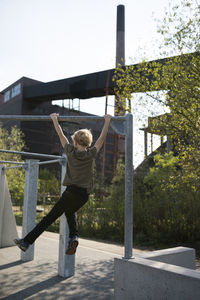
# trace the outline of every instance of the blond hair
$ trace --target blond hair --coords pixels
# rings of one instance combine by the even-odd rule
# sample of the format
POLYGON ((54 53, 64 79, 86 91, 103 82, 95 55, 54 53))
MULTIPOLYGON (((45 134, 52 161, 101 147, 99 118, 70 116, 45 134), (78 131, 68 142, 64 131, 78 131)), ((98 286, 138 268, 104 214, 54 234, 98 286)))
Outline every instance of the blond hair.
POLYGON ((75 132, 74 133, 71 137, 73 141, 75 141, 80 145, 86 147, 88 147, 92 144, 93 138, 91 131, 88 129, 81 129, 75 132))

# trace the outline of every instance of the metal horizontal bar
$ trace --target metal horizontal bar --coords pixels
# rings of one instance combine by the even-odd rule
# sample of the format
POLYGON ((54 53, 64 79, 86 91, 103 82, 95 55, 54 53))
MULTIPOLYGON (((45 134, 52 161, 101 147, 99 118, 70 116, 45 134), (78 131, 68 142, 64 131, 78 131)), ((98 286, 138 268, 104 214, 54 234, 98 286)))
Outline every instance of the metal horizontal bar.
POLYGON ((57 159, 49 161, 38 162, 37 165, 51 164, 54 163, 60 162, 60 159, 57 159))
MULTIPOLYGON (((7 120, 27 121, 51 121, 51 117, 50 116, 40 115, 0 115, 0 121, 7 120)), ((86 120, 91 121, 100 121, 104 120, 104 117, 96 116, 59 116, 58 119, 58 121, 82 121, 86 120)), ((126 117, 124 116, 119 116, 115 117, 112 117, 111 121, 112 123, 112 120, 117 121, 122 121, 126 120, 126 117)))
POLYGON ((10 167, 3 167, 4 170, 12 169, 19 168, 25 168, 23 167, 27 164, 23 164, 23 165, 14 166, 10 167))
POLYGON ((7 153, 17 154, 22 155, 33 157, 40 157, 52 159, 62 159, 62 156, 51 155, 38 153, 24 152, 19 151, 9 150, 0 149, 0 152, 7 153))
POLYGON ((25 163, 21 162, 10 161, 0 160, 0 163, 4 163, 13 164, 25 165, 25 163))

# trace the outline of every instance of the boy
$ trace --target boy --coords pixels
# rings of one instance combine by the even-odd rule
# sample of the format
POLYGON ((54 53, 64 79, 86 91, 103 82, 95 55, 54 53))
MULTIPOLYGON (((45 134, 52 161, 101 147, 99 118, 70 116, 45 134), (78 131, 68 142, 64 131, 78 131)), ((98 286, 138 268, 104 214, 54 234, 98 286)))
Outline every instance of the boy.
POLYGON ((63 184, 67 187, 58 201, 47 215, 22 239, 15 239, 14 241, 19 248, 24 251, 28 250, 29 245, 34 243, 34 242, 45 230, 51 224, 64 213, 67 219, 69 230, 69 243, 67 251, 66 249, 66 254, 71 255, 75 253, 78 245, 78 234, 77 230, 76 217, 75 213, 88 201, 92 186, 92 172, 94 159, 104 143, 108 130, 109 124, 111 119, 111 115, 105 115, 104 118, 105 119, 104 126, 100 135, 94 146, 90 148, 93 138, 89 129, 82 129, 75 132, 72 137, 73 145, 69 143, 60 126, 57 119, 58 114, 54 113, 50 115, 59 138, 61 143, 67 156, 67 169, 63 184))

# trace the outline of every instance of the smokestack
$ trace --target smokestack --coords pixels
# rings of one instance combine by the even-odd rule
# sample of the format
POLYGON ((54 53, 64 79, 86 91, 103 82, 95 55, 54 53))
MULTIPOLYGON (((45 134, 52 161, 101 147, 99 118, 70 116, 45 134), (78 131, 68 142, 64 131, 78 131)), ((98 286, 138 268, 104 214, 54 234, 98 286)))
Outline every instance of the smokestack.
POLYGON ((117 8, 117 28, 116 47, 116 67, 118 64, 125 65, 125 9, 124 5, 118 5, 117 8))
MULTIPOLYGON (((119 64, 123 66, 125 65, 125 9, 124 5, 118 5, 117 8, 117 26, 116 45, 116 68, 118 65, 119 64)), ((126 110, 126 100, 122 98, 115 97, 115 116, 124 115, 125 115, 126 110)))

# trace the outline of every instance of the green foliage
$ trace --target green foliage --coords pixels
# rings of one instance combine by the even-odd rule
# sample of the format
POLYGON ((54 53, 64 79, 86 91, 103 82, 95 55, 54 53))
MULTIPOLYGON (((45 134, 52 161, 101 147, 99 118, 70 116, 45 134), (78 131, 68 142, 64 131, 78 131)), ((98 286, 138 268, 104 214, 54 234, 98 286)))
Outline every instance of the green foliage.
POLYGON ((95 193, 91 195, 89 200, 87 204, 78 212, 78 220, 80 235, 88 237, 95 237, 107 240, 114 241, 123 242, 124 220, 124 165, 122 161, 118 160, 116 171, 110 186, 105 188, 105 185, 99 186, 99 178, 98 174, 95 178, 95 182, 94 186, 96 186, 96 179, 100 189, 94 188, 95 193), (99 197, 100 192, 104 197, 99 197))
MULTIPOLYGON (((14 150, 19 151, 24 151, 26 148, 25 143, 23 139, 23 134, 16 126, 12 127, 10 132, 2 127, 0 123, 0 149, 14 150)), ((11 195, 12 200, 14 200, 17 204, 21 206, 23 201, 24 189, 24 170, 20 168, 18 169, 14 169, 8 170, 7 169, 6 174, 8 181, 8 185, 11 195)), ((13 161, 18 161, 23 162, 20 155, 14 154, 4 153, 0 153, 0 160, 13 161)), ((7 166, 9 166, 8 163, 7 166)))
MULTIPOLYGON (((53 171, 46 168, 41 168, 39 169, 38 188, 38 204, 42 205, 44 210, 44 214, 45 216, 48 212, 49 208, 53 206, 58 200, 60 196, 60 186, 61 186, 59 178, 58 180, 58 175, 53 169, 53 171)), ((57 225, 52 225, 51 228, 55 228, 54 227, 59 225, 56 222, 57 225)), ((47 230, 51 231, 51 229, 47 230)))
POLYGON ((46 194, 57 196, 59 197, 60 193, 60 183, 55 173, 45 168, 39 170, 38 190, 39 195, 48 195, 46 194))
POLYGON ((124 180, 125 172, 125 167, 123 162, 120 158, 117 163, 117 165, 114 176, 110 185, 107 190, 108 194, 107 198, 105 200, 105 205, 106 209, 109 213, 109 223, 111 227, 115 230, 116 230, 119 241, 123 241, 124 229, 124 206, 125 184, 124 180))
MULTIPOLYGON (((23 139, 24 137, 23 133, 20 130, 20 129, 15 126, 11 128, 10 132, 4 128, 3 128, 1 122, 0 124, 0 148, 3 149, 11 150, 22 151, 26 149, 25 143, 23 139)), ((20 160, 21 158, 21 156, 16 154, 2 153, 0 153, 0 156, 1 160, 20 160)))
POLYGON ((174 156, 172 152, 168 153, 170 154, 167 153, 163 155, 159 154, 155 155, 154 159, 155 165, 155 167, 151 168, 149 172, 145 177, 144 180, 144 184, 151 186, 157 187, 162 190, 166 190, 168 188, 173 189, 174 187, 173 183, 177 176, 177 173, 176 173, 178 165, 178 158, 174 156))
MULTIPOLYGON (((183 171, 180 162, 179 157, 170 152, 169 154, 157 154, 154 158, 154 167, 144 173, 134 174, 133 187, 133 236, 135 245, 155 246, 169 246, 182 244, 195 245, 200 239, 199 229, 200 223, 199 215, 200 213, 200 192, 193 189, 193 186, 185 183, 185 179, 182 175, 183 171)), ((104 191, 104 197, 101 201, 94 193, 88 202, 78 213, 78 221, 80 234, 85 237, 96 238, 119 242, 123 242, 124 236, 124 163, 119 160, 117 166, 115 174, 111 183, 104 191)))
POLYGON ((12 201, 16 204, 14 205, 20 205, 18 206, 22 207, 24 196, 24 187, 25 173, 23 169, 12 169, 6 171, 6 174, 8 182, 8 186, 11 196, 12 201))
POLYGON ((171 153, 168 154, 155 156, 155 165, 144 178, 142 181, 142 188, 136 183, 134 186, 134 230, 135 236, 143 237, 143 241, 150 242, 153 244, 170 244, 187 243, 194 244, 198 241, 200 241, 200 235, 198 229, 200 225, 199 214, 200 212, 199 191, 194 191, 192 186, 186 185, 184 179, 181 175, 182 171, 179 164, 179 159, 171 153))

